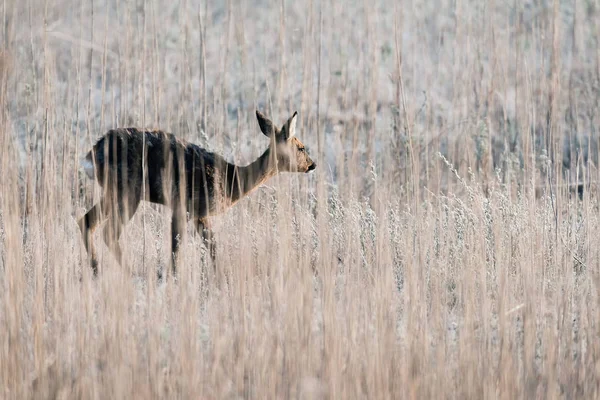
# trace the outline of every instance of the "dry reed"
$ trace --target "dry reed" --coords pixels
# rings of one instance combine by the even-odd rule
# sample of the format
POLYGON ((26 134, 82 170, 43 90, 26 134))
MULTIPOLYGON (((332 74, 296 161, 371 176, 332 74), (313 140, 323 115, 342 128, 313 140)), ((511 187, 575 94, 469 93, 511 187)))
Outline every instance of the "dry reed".
POLYGON ((600 397, 599 303, 600 259, 596 240, 600 235, 597 193, 599 74, 599 11, 596 2, 405 1, 299 1, 177 2, 4 0, 0 5, 0 377, 0 398, 594 398, 600 397), (96 235, 103 272, 93 281, 76 222, 99 192, 80 170, 79 161, 94 140, 112 126, 158 127, 213 149, 240 163, 248 162, 267 146, 254 119, 255 107, 279 120, 296 109, 300 112, 299 133, 320 168, 312 177, 283 174, 212 222, 218 242, 217 277, 210 273, 204 248, 189 226, 177 283, 156 284, 155 270, 169 261, 169 210, 146 203, 139 209, 122 238, 126 266, 119 267, 96 235), (570 189, 584 181, 581 200, 570 189))

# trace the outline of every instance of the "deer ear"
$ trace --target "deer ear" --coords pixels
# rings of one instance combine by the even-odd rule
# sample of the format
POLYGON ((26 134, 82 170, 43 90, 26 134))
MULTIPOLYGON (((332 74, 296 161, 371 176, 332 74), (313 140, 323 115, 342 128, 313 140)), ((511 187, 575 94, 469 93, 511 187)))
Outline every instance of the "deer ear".
POLYGON ((256 110, 256 114, 259 125, 262 132, 265 136, 270 137, 277 133, 275 126, 272 121, 265 116, 258 110, 256 110))
POLYGON ((285 136, 281 139, 287 140, 295 136, 296 131, 297 113, 298 115, 297 110, 290 118, 286 123, 283 128, 281 133, 285 136))

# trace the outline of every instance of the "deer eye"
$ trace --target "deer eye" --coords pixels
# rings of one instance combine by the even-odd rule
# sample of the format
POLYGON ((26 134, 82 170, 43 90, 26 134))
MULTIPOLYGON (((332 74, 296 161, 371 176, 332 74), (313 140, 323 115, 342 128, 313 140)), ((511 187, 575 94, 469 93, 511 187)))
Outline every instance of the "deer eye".
POLYGON ((305 148, 299 148, 300 153, 301 152, 305 152, 305 148))

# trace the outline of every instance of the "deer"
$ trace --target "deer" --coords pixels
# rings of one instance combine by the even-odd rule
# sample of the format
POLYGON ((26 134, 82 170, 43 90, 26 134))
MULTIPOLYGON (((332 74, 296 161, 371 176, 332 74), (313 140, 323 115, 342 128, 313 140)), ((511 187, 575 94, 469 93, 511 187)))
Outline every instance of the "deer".
MULTIPOLYGON (((98 275, 99 264, 92 238, 93 231, 102 223, 107 221, 102 234, 105 243, 118 263, 122 265, 122 250, 118 242, 125 226, 135 213, 142 200, 172 208, 171 235, 171 272, 176 278, 179 248, 188 222, 192 221, 206 246, 215 268, 215 242, 208 218, 222 213, 271 178, 281 172, 309 173, 315 170, 316 164, 308 155, 304 145, 296 136, 297 111, 279 128, 257 109, 256 116, 261 131, 270 140, 268 148, 251 164, 240 166, 226 161, 224 157, 161 130, 140 130, 136 128, 125 128, 111 129, 100 138, 82 160, 83 169, 90 179, 96 179, 101 188, 101 199, 78 221, 94 278, 98 275)), ((158 277, 162 280, 162 274, 159 270, 158 277)))

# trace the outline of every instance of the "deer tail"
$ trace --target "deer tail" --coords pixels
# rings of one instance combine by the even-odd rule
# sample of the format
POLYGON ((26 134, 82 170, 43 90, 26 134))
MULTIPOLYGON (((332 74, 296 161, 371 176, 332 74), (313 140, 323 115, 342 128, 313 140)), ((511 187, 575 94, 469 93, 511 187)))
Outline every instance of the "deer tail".
POLYGON ((104 145, 107 137, 101 137, 97 142, 81 161, 81 164, 85 172, 90 179, 95 179, 97 176, 99 180, 103 180, 101 174, 105 159, 104 158, 104 145), (100 172, 100 175, 97 174, 100 172))
POLYGON ((95 177, 95 169, 93 159, 92 151, 89 151, 86 156, 82 159, 81 164, 84 169, 85 172, 90 179, 94 179, 95 177))

